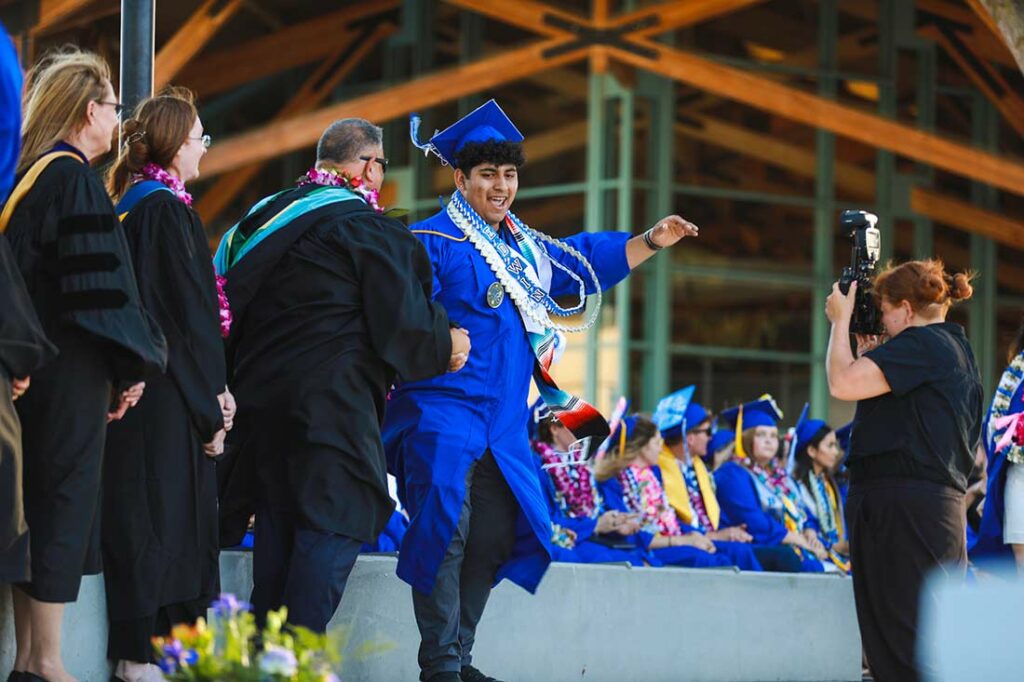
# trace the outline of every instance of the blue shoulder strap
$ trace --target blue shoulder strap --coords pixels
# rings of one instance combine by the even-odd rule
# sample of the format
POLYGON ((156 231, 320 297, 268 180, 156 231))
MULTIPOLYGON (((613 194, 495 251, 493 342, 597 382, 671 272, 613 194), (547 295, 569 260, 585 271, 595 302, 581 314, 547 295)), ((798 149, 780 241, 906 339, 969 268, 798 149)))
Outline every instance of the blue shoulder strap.
POLYGON ((156 191, 172 191, 167 186, 160 182, 153 180, 145 180, 135 184, 129 189, 118 203, 116 207, 116 213, 122 222, 128 214, 142 199, 156 191))

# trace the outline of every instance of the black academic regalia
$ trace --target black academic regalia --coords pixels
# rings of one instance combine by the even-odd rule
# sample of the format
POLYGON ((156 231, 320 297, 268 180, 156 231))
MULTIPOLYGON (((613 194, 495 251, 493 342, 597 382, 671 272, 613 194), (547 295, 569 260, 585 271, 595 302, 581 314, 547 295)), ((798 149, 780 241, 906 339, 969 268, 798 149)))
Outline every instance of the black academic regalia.
POLYGON ((32 387, 16 404, 23 431, 25 516, 31 531, 31 581, 22 588, 39 601, 67 602, 76 600, 81 576, 100 572, 99 513, 101 462, 112 392, 144 378, 146 366, 162 367, 167 357, 162 334, 142 308, 124 234, 99 178, 88 165, 67 156, 52 161, 14 211, 6 235, 45 333, 60 351, 57 358, 32 374, 32 387))
MULTIPOLYGON (((397 375, 413 381, 445 372, 452 351, 448 319, 442 307, 430 300, 432 281, 430 264, 422 244, 398 221, 377 214, 361 200, 350 200, 307 211, 276 231, 226 272, 228 296, 234 317, 228 348, 230 382, 239 404, 224 462, 220 463, 222 547, 239 543, 258 496, 272 507, 291 509, 301 526, 342 535, 364 542, 373 542, 386 524, 394 506, 388 492, 380 429, 388 390, 397 375)), ((311 190, 301 188, 285 193, 238 226, 244 234, 311 190)))
POLYGON ((11 253, 6 237, 0 234, 0 584, 27 581, 29 574, 29 537, 23 509, 21 427, 12 399, 11 379, 26 377, 56 354, 56 349, 46 338, 11 253))
POLYGON ((225 390, 224 349, 219 327, 219 309, 212 262, 203 227, 197 215, 170 192, 160 190, 143 198, 123 220, 143 304, 167 337, 168 360, 165 374, 154 368, 147 373, 145 394, 135 408, 108 427, 103 469, 102 542, 108 613, 111 624, 108 652, 110 659, 148 660, 152 654, 150 636, 166 634, 154 630, 160 609, 189 601, 207 605, 219 592, 216 465, 201 449, 224 425, 217 396, 225 390))

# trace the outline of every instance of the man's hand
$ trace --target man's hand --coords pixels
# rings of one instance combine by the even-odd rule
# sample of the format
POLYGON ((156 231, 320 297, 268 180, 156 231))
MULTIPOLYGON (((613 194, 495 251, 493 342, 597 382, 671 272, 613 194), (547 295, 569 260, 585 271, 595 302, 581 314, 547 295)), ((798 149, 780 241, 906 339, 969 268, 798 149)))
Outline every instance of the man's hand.
POLYGON ((450 328, 452 347, 452 353, 449 364, 448 372, 456 372, 462 369, 468 361, 468 357, 471 349, 471 344, 468 330, 461 328, 450 328))
POLYGON ((599 515, 594 532, 597 534, 605 534, 617 532, 620 522, 619 516, 623 516, 617 511, 609 511, 599 515))
POLYGON ((715 553, 717 550, 711 539, 701 533, 691 532, 683 535, 681 545, 689 545, 710 553, 715 553))
POLYGON ((696 237, 699 233, 699 227, 678 215, 670 215, 658 221, 650 231, 650 239, 657 247, 670 247, 686 237, 696 237))
POLYGON ((857 287, 857 281, 852 281, 848 291, 845 295, 840 291, 838 282, 833 283, 832 293, 826 298, 826 315, 830 322, 835 323, 841 321, 849 321, 852 316, 855 305, 855 298, 857 287))
POLYGON ((224 450, 224 444, 226 436, 226 430, 221 428, 215 435, 212 441, 204 445, 203 448, 205 454, 210 457, 215 457, 221 455, 224 450))
POLYGON ((226 387, 224 392, 217 397, 222 411, 224 425, 223 426, 224 431, 230 431, 233 425, 233 418, 236 414, 237 408, 234 397, 226 387))
POLYGON ((108 413, 107 418, 108 423, 122 418, 129 408, 134 407, 141 398, 144 392, 145 382, 140 382, 131 386, 120 394, 117 407, 112 411, 108 413))
POLYGON ((11 380, 12 390, 12 400, 16 401, 19 398, 27 391, 30 385, 30 377, 26 377, 22 378, 15 378, 11 380))

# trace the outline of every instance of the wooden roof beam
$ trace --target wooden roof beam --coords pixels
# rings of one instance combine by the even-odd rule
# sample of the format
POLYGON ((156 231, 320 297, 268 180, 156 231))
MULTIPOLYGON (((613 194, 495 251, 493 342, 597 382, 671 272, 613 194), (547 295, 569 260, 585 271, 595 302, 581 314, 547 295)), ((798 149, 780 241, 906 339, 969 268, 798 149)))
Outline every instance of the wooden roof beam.
POLYGON ((381 91, 352 99, 242 133, 212 148, 204 161, 205 174, 209 177, 257 161, 268 159, 313 144, 328 125, 339 118, 358 116, 380 123, 462 97, 495 88, 510 82, 526 78, 538 72, 577 61, 587 57, 587 48, 582 46, 550 56, 545 54, 553 48, 565 46, 565 40, 555 39, 537 42, 527 46, 427 75, 381 91))
POLYGON ((686 2, 675 0, 668 0, 658 5, 643 8, 620 16, 611 21, 611 26, 615 28, 623 28, 656 18, 652 25, 629 32, 632 37, 650 37, 701 23, 761 3, 765 0, 690 0, 686 2))
POLYGON ((1006 121, 1019 135, 1024 136, 1024 100, 1006 80, 998 69, 980 57, 969 44, 961 40, 955 31, 941 26, 929 25, 920 29, 918 33, 934 41, 941 46, 973 83, 995 106, 1006 121))
POLYGON ((73 15, 80 10, 86 8, 94 0, 39 0, 39 12, 37 24, 30 30, 33 36, 39 35, 73 15))
MULTIPOLYGON (((383 23, 374 28, 361 32, 349 31, 336 36, 334 42, 336 51, 313 72, 291 99, 275 116, 273 120, 278 121, 313 110, 328 98, 330 94, 380 42, 395 31, 396 27, 389 23, 383 23)), ((197 211, 207 224, 211 223, 259 173, 263 167, 262 161, 239 168, 230 174, 222 176, 215 184, 204 193, 197 206, 197 211)))
POLYGON ((401 0, 376 0, 372 3, 357 3, 349 5, 340 10, 289 26, 268 35, 200 56, 182 69, 176 80, 194 90, 199 97, 207 97, 284 70, 324 59, 337 50, 337 35, 356 23, 379 14, 396 9, 401 0))
POLYGON ((615 58, 633 65, 801 123, 826 130, 879 148, 883 148, 944 170, 1019 194, 1024 194, 1024 164, 983 151, 850 106, 673 48, 644 39, 628 38, 629 42, 648 51, 652 56, 612 47, 615 58))
POLYGON ((160 49, 155 56, 153 92, 158 92, 174 79, 181 69, 199 53, 216 33, 242 6, 244 0, 206 0, 160 49))
POLYGON ((588 17, 574 13, 564 11, 534 0, 520 0, 498 3, 491 0, 444 0, 449 4, 507 24, 513 25, 552 38, 566 38, 573 37, 572 33, 549 24, 549 18, 553 18, 565 23, 576 25, 590 22, 588 17))

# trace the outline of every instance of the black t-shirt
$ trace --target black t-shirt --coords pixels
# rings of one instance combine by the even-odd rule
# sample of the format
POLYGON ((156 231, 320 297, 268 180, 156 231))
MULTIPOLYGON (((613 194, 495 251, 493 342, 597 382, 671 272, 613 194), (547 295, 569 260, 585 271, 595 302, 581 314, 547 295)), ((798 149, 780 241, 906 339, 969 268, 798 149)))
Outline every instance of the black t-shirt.
POLYGON ((865 355, 880 367, 892 391, 857 403, 848 464, 854 481, 887 476, 907 476, 945 483, 961 491, 966 491, 968 477, 973 467, 975 449, 980 437, 983 405, 983 389, 973 353, 962 327, 954 323, 945 322, 919 327, 911 327, 865 355))

